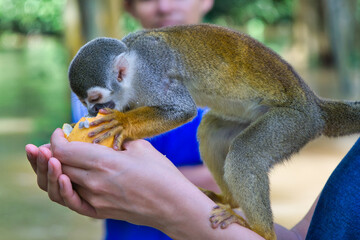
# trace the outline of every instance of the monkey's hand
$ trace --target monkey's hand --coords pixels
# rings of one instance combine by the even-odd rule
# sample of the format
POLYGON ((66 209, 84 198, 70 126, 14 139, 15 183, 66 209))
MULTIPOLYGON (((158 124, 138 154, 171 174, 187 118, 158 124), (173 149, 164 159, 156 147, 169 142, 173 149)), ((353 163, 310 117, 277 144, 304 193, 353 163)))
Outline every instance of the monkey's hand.
POLYGON ((129 137, 130 125, 129 121, 125 113, 112 109, 107 108, 105 109, 101 109, 99 112, 105 115, 105 116, 101 118, 90 123, 90 126, 98 126, 94 130, 90 132, 88 136, 91 137, 98 135, 93 141, 93 143, 98 143, 110 137, 114 137, 113 149, 117 150, 121 150, 120 149, 124 140, 129 137))
POLYGON ((212 228, 216 229, 219 225, 223 229, 227 228, 230 224, 235 223, 250 229, 249 225, 244 218, 239 215, 228 205, 220 204, 218 202, 218 205, 214 207, 211 213, 210 220, 212 228))

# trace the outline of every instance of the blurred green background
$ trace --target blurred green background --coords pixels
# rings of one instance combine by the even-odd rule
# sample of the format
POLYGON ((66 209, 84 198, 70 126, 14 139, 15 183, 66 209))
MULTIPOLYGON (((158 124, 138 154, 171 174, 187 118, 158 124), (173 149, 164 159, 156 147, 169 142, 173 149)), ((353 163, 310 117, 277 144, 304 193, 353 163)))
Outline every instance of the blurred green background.
MULTIPOLYGON (((22 239, 101 239, 102 222, 77 215, 49 201, 46 195, 37 188, 35 176, 26 160, 24 149, 26 142, 40 145, 48 142, 52 131, 66 122, 70 122, 70 93, 67 80, 67 66, 73 55, 82 44, 97 36, 121 37, 128 32, 139 29, 139 24, 128 15, 122 12, 120 0, 0 0, 0 164, 0 238, 13 240, 22 239), (94 17, 84 18, 84 10, 96 15, 100 22, 95 22, 94 17), (110 15, 112 21, 107 21, 110 15)), ((360 97, 360 45, 360 0, 327 0, 321 1, 301 0, 217 0, 213 10, 206 16, 205 21, 234 28, 247 33, 269 46, 290 62, 310 86, 321 96, 338 98, 355 99, 360 97)))

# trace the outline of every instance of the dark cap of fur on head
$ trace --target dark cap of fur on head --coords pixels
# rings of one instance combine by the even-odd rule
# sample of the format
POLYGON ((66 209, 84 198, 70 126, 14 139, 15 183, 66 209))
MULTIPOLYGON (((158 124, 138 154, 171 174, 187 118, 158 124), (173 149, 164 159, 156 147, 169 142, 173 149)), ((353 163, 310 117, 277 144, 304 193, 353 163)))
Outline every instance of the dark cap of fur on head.
POLYGON ((119 40, 111 38, 97 38, 82 46, 70 64, 68 75, 71 89, 81 98, 86 98, 87 93, 86 92, 89 88, 98 86, 106 88, 107 79, 112 70, 113 70, 111 64, 113 59, 127 49, 124 43, 119 40))

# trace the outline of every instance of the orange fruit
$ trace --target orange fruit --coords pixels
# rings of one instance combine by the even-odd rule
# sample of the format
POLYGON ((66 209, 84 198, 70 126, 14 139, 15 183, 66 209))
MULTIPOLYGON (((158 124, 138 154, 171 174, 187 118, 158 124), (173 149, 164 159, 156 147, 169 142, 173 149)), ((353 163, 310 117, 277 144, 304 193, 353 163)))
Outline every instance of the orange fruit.
MULTIPOLYGON (((71 126, 68 124, 64 124, 62 128, 68 141, 75 141, 92 143, 93 141, 96 137, 89 137, 88 134, 97 126, 91 127, 87 127, 89 128, 83 127, 79 128, 79 125, 83 124, 87 119, 88 123, 89 123, 100 118, 105 115, 99 113, 96 117, 89 117, 91 118, 86 117, 82 117, 71 130, 71 126)), ((112 148, 114 140, 114 137, 110 137, 99 143, 99 144, 112 148)))

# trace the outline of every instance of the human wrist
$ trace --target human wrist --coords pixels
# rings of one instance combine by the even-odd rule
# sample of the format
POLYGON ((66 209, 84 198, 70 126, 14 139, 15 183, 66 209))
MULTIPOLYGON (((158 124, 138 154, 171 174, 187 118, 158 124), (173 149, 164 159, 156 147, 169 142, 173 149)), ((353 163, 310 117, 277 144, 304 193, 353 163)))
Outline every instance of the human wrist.
POLYGON ((202 237, 204 232, 203 228, 210 230, 212 230, 210 225, 209 218, 211 210, 215 203, 205 195, 194 185, 189 182, 186 179, 182 182, 177 184, 172 190, 171 197, 172 201, 164 210, 164 214, 157 229, 162 231, 174 239, 206 239, 202 237))
POLYGON ((174 196, 173 201, 170 206, 164 214, 164 218, 159 222, 163 223, 157 226, 158 229, 174 239, 180 240, 205 239, 209 240, 226 239, 230 240, 234 239, 258 240, 263 238, 250 230, 237 224, 232 224, 226 229, 212 229, 209 219, 211 211, 216 204, 198 189, 197 187, 186 180, 188 182, 183 185, 179 185, 180 189, 174 196))

